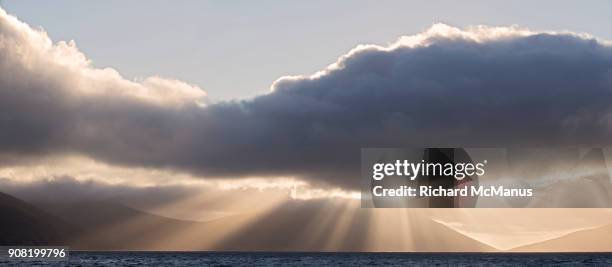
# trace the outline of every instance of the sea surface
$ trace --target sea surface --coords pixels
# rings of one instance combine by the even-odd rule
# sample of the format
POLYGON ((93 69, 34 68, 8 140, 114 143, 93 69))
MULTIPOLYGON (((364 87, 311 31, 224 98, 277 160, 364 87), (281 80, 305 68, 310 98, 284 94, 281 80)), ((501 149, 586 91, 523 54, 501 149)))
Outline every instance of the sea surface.
POLYGON ((0 259, 0 266, 585 266, 612 266, 612 253, 532 253, 528 254, 494 253, 287 253, 201 252, 71 252, 67 261, 38 261, 34 260, 22 261, 0 259))

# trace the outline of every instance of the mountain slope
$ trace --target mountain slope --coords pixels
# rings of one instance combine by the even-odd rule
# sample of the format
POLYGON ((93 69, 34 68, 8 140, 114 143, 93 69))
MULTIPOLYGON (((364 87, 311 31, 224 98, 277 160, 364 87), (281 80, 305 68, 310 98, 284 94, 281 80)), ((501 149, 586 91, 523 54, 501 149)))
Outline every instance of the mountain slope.
POLYGON ((537 243, 516 248, 511 251, 515 252, 547 252, 551 251, 558 252, 612 252, 612 224, 601 227, 573 232, 557 238, 537 243))
MULTIPOLYGON (((336 251, 404 251, 427 252, 477 252, 498 251, 492 247, 480 242, 432 220, 425 215, 415 212, 411 214, 407 225, 397 224, 397 216, 381 221, 382 225, 374 225, 371 215, 379 210, 358 208, 352 216, 345 230, 344 234, 335 240, 336 247, 328 247, 330 239, 334 239, 340 217, 317 216, 320 211, 316 208, 303 207, 299 209, 286 207, 281 207, 275 211, 262 217, 258 220, 228 236, 214 248, 220 250, 226 249, 246 251, 263 251, 267 250, 280 251, 319 251, 323 250, 336 251)), ((222 221, 232 219, 228 218, 219 220, 214 223, 223 224, 230 223, 222 221)), ((399 209, 392 212, 407 212, 399 209)))
POLYGON ((85 202, 81 203, 62 204, 56 203, 38 204, 49 212, 70 222, 83 230, 81 234, 71 239, 70 244, 74 249, 85 250, 187 250, 192 248, 191 244, 166 244, 158 241, 173 235, 198 223, 173 219, 147 213, 117 204, 105 202, 85 202))
POLYGON ((0 192, 0 245, 4 246, 15 245, 64 245, 68 239, 76 233, 77 229, 64 221, 21 200, 6 194, 0 192))
POLYGON ((70 244, 74 249, 93 250, 206 250, 229 251, 367 251, 474 252, 497 251, 495 249, 432 220, 424 214, 414 211, 397 210, 353 209, 351 215, 342 214, 341 206, 301 204, 282 205, 265 213, 247 213, 205 222, 196 222, 177 220, 151 214, 116 204, 99 202, 72 204, 41 204, 46 210, 85 230, 78 237, 71 240, 70 244), (396 216, 406 211, 410 222, 404 225, 397 223, 399 216, 373 222, 373 217, 396 216))

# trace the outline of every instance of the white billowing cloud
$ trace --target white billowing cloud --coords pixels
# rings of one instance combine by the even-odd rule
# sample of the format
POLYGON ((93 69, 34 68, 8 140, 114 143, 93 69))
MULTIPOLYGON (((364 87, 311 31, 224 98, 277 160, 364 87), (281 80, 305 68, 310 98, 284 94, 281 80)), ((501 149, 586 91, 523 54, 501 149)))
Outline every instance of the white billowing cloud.
POLYGON ((0 129, 0 161, 11 162, 7 158, 28 158, 44 155, 80 154, 113 165, 165 169, 189 173, 199 177, 294 177, 311 182, 323 182, 354 189, 359 172, 359 152, 361 147, 442 146, 598 146, 609 145, 612 132, 612 48, 608 43, 587 35, 564 32, 535 32, 517 27, 495 27, 477 26, 463 30, 438 23, 421 34, 403 37, 389 46, 361 45, 341 57, 327 68, 311 76, 284 77, 273 83, 271 92, 246 100, 203 104, 206 94, 197 87, 178 81, 153 77, 138 81, 128 81, 111 69, 95 69, 73 43, 52 43, 44 32, 35 30, 0 11, 0 129))
POLYGON ((130 98, 161 105, 178 105, 203 102, 207 94, 199 87, 175 80, 158 77, 149 77, 140 82, 127 80, 112 68, 99 69, 92 67, 91 61, 77 48, 74 41, 61 41, 55 44, 52 41, 42 29, 36 30, 0 9, 0 31, 2 35, 0 42, 0 50, 3 55, 2 65, 0 65, 3 76, 3 82, 9 82, 13 85, 26 87, 33 82, 49 83, 50 87, 31 88, 35 90, 63 90, 66 97, 97 97, 112 96, 130 98), (36 77, 25 77, 21 75, 36 74, 36 77), (12 78, 7 76, 12 73, 12 78))
MULTIPOLYGON (((496 42, 504 40, 511 40, 517 38, 522 38, 540 34, 544 32, 533 32, 528 29, 513 25, 509 27, 493 27, 482 25, 471 26, 464 30, 441 23, 436 23, 424 32, 418 34, 400 37, 397 41, 389 45, 362 44, 357 46, 346 54, 341 56, 338 60, 324 69, 310 76, 295 75, 282 77, 273 83, 272 88, 272 92, 276 89, 278 82, 290 80, 297 80, 308 77, 314 79, 318 78, 334 70, 343 68, 346 61, 350 59, 357 54, 369 51, 390 52, 397 49, 426 47, 439 42, 456 41, 460 41, 468 43, 483 43, 492 41, 496 42)), ((581 39, 588 39, 595 40, 595 37, 585 33, 563 32, 558 32, 550 31, 544 33, 552 35, 562 35, 571 36, 581 39)), ((605 40, 596 40, 599 42, 609 45, 610 42, 605 40)))

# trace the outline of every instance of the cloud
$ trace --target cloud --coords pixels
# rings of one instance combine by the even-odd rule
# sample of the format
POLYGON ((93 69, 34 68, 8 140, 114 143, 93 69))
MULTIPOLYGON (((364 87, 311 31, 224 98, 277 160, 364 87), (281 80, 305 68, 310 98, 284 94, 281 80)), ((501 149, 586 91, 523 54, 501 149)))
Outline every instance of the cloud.
POLYGON ((131 185, 116 185, 93 180, 81 181, 69 176, 57 176, 55 177, 48 177, 27 183, 23 183, 4 177, 0 177, 0 183, 3 193, 7 193, 24 200, 35 203, 57 203, 102 202, 116 202, 129 204, 136 203, 140 204, 144 203, 145 206, 153 206, 180 201, 197 195, 203 192, 203 190, 176 185, 170 186, 149 186, 139 187, 131 185))
POLYGON ((380 146, 490 146, 607 145, 612 129, 612 48, 605 42, 589 36, 571 33, 534 32, 516 27, 473 27, 464 30, 438 24, 421 34, 403 37, 390 46, 360 45, 325 69, 311 76, 284 77, 274 82, 271 92, 247 100, 207 103, 204 92, 198 87, 178 81, 155 77, 137 81, 128 81, 112 69, 96 69, 72 42, 53 44, 43 31, 35 30, 0 10, 0 129, 0 149, 9 159, 75 153, 118 165, 174 169, 205 177, 292 176, 311 181, 353 188, 358 186, 360 147, 380 146))
POLYGON ((270 183, 262 180, 253 180, 247 181, 233 180, 226 183, 206 183, 151 185, 144 186, 125 183, 109 183, 102 180, 90 179, 84 179, 67 175, 47 175, 31 181, 22 182, 0 174, 0 194, 5 193, 44 208, 62 207, 68 207, 72 205, 98 203, 112 203, 124 205, 164 216, 193 220, 207 220, 231 215, 255 212, 265 208, 281 204, 298 208, 304 204, 320 206, 331 203, 337 203, 339 198, 345 200, 357 202, 356 197, 351 199, 347 192, 333 191, 327 191, 323 189, 312 188, 299 184, 292 188, 287 188, 292 181, 285 181, 286 185, 270 183))

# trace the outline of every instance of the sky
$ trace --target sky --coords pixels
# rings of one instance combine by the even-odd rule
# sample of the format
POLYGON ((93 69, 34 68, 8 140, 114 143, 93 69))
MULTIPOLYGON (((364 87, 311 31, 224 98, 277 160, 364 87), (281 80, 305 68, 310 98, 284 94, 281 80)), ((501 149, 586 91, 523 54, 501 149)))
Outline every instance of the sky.
MULTIPOLYGON (((383 222, 403 223, 407 216, 426 226, 431 220, 497 248, 510 248, 612 223, 609 210, 592 209, 577 217, 572 210, 518 211, 496 227, 471 221, 493 222, 506 211, 388 211, 359 209, 359 155, 361 147, 504 147, 509 146, 586 147, 610 147, 612 131, 612 13, 609 1, 591 1, 588 5, 567 1, 511 2, 390 2, 262 2, 194 1, 168 2, 70 1, 44 2, 4 0, 0 12, 0 130, 0 188, 25 200, 49 203, 58 199, 80 202, 93 199, 118 200, 148 212, 186 220, 210 220, 259 211, 235 227, 247 232, 257 225, 270 225, 293 216, 286 211, 295 211, 321 219, 332 213, 329 229, 318 229, 322 237, 336 233, 337 242, 357 220, 374 241, 366 243, 365 250, 398 249, 384 245, 395 236, 383 222)), ((228 234, 240 232, 227 227, 228 234)), ((417 247, 399 246, 406 251, 417 247)))
POLYGON ((334 62, 337 58, 359 44, 369 43, 384 45, 394 42, 399 36, 419 33, 435 23, 440 22, 459 27, 474 25, 506 26, 515 24, 535 30, 565 30, 590 33, 601 38, 612 39, 612 3, 606 0, 582 1, 399 1, 256 1, 129 1, 63 1, 1 0, 2 7, 32 25, 45 28, 53 40, 74 40, 96 67, 112 67, 129 79, 158 75, 174 78, 195 84, 207 91, 211 100, 224 100, 249 97, 267 92, 274 81, 284 75, 311 74, 334 62))

